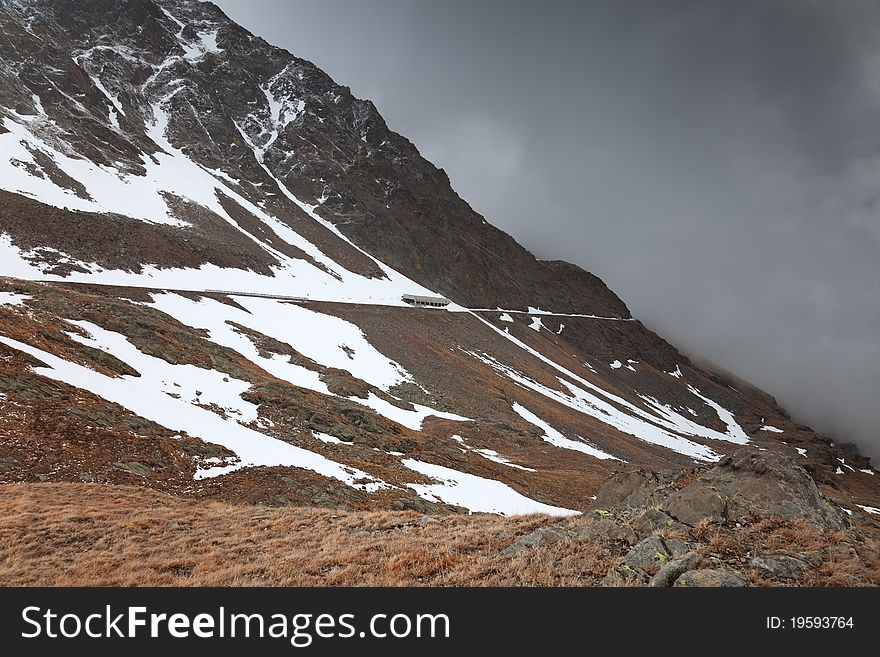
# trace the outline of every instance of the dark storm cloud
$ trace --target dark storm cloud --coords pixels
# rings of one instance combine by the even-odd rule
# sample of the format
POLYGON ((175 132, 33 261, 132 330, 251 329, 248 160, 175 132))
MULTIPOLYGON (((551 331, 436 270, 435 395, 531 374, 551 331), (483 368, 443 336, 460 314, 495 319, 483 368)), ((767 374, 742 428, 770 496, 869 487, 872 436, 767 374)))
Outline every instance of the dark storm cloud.
POLYGON ((411 138, 428 158, 447 170, 458 192, 491 221, 507 230, 541 257, 570 259, 599 275, 628 302, 636 315, 686 351, 704 356, 769 390, 799 418, 839 438, 855 440, 877 459, 880 454, 880 5, 874 1, 740 0, 553 2, 354 0, 216 0, 229 15, 265 38, 315 62, 360 96, 373 99, 393 129, 411 138))

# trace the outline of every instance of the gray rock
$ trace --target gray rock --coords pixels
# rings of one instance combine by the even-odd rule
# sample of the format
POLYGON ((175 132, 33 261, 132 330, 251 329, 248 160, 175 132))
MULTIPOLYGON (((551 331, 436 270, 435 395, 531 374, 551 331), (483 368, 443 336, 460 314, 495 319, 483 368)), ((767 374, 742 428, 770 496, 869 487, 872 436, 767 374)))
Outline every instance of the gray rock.
POLYGON ((797 580, 805 573, 808 568, 808 564, 801 560, 793 557, 782 555, 755 556, 750 562, 750 566, 754 569, 763 577, 770 579, 778 579, 797 580))
POLYGON ((597 493, 591 509, 632 509, 644 506, 650 506, 650 501, 658 496, 658 488, 668 481, 668 476, 642 469, 621 472, 615 474, 605 481, 597 493))
POLYGON ((609 573, 599 582, 599 586, 608 587, 643 586, 649 581, 649 577, 645 572, 640 569, 632 567, 624 563, 617 566, 609 571, 609 573))
POLYGON ((730 571, 713 569, 703 569, 699 570, 690 570, 680 575, 675 581, 674 587, 743 587, 748 586, 748 582, 742 575, 730 571))
POLYGON ((715 521, 723 521, 728 502, 713 486, 700 480, 699 480, 669 496, 662 507, 669 515, 683 523, 693 526, 706 518, 715 521))
POLYGON ((149 467, 137 461, 132 461, 128 462, 116 462, 113 464, 116 468, 130 472, 145 477, 149 477, 151 471, 149 467))
POLYGON ((726 521, 745 524, 757 517, 776 516, 789 520, 803 520, 821 529, 848 529, 850 522, 839 509, 820 493, 814 481, 801 465, 786 455, 768 450, 763 451, 747 445, 724 457, 713 467, 689 485, 669 495, 661 509, 677 520, 691 526, 706 518, 716 521, 726 521))
POLYGON ((636 543, 639 539, 633 529, 626 525, 619 524, 612 519, 606 517, 597 521, 593 521, 582 524, 573 529, 574 536, 579 538, 598 539, 605 539, 624 542, 629 545, 636 543))
POLYGON ((675 538, 663 538, 664 542, 671 555, 676 558, 685 554, 691 549, 691 545, 683 540, 675 538))
POLYGON ((816 568, 822 565, 823 561, 822 553, 818 552, 798 552, 797 558, 806 563, 810 566, 816 568))
POLYGON ((649 581, 649 586, 654 587, 669 587, 683 574, 688 571, 694 570, 699 564, 701 558, 699 554, 695 552, 688 552, 680 557, 672 560, 662 567, 649 581))
POLYGON ((845 515, 821 494, 812 478, 801 465, 786 455, 769 450, 761 451, 752 447, 744 447, 722 458, 714 468, 703 475, 699 481, 712 486, 728 500, 726 512, 727 518, 732 521, 747 521, 753 516, 777 516, 790 520, 803 520, 817 527, 825 529, 847 529, 850 524, 845 515))
POLYGON ((663 528, 683 531, 690 529, 685 525, 675 520, 671 516, 659 509, 650 508, 630 522, 631 527, 640 540, 652 534, 657 530, 663 528))
POLYGON ((648 572, 654 572, 667 563, 674 556, 662 537, 658 535, 652 535, 636 544, 624 557, 624 564, 648 572))
POLYGON ((510 557, 535 548, 539 546, 548 545, 559 541, 568 539, 569 537, 561 528, 553 526, 553 527, 540 528, 522 537, 502 551, 502 555, 510 557))

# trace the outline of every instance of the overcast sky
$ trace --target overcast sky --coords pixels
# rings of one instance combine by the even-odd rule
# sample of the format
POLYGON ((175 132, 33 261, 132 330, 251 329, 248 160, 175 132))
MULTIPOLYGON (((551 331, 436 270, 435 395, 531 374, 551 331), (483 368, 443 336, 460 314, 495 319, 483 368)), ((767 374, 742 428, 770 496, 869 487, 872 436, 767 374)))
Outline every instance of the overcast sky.
POLYGON ((456 190, 491 222, 511 233, 539 257, 568 259, 601 276, 644 322, 685 351, 706 357, 768 390, 798 418, 840 439, 857 441, 880 462, 880 3, 867 0, 723 0, 531 2, 484 0, 215 0, 232 18, 269 41, 314 62, 360 97, 372 99, 391 127, 411 139, 428 159, 447 170, 456 190))

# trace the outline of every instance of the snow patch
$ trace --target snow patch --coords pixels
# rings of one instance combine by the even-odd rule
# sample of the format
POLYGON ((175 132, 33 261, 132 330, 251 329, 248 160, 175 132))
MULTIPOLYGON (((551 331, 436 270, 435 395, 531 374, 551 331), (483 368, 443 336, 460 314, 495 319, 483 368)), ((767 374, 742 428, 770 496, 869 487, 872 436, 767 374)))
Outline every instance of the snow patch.
POLYGON ((726 425, 728 430, 726 439, 737 444, 745 444, 749 442, 749 437, 737 422, 733 414, 716 402, 702 395, 696 387, 688 385, 688 390, 715 410, 718 416, 726 425))
POLYGON ((542 513, 557 516, 578 515, 578 511, 547 505, 528 498, 503 483, 493 480, 412 459, 404 459, 402 465, 438 481, 431 484, 406 484, 422 498, 434 502, 441 502, 463 507, 472 512, 481 512, 505 515, 521 515, 535 513, 542 513))
POLYGON ((334 436, 325 433, 313 431, 312 433, 313 437, 324 443, 333 444, 350 445, 350 443, 347 443, 334 436))
POLYGON ((773 426, 769 425, 764 425, 758 430, 773 433, 784 433, 784 431, 773 426))
POLYGON ((429 407, 413 403, 414 411, 402 409, 379 397, 371 392, 366 400, 355 397, 349 397, 350 401, 367 406, 383 416, 389 419, 415 431, 420 431, 426 417, 433 416, 454 421, 467 422, 473 421, 471 419, 448 412, 438 411, 429 407))
POLYGON ((146 354, 137 349, 124 335, 106 330, 90 322, 68 320, 68 323, 85 331, 86 337, 70 331, 66 334, 76 342, 103 351, 129 364, 139 373, 138 383, 190 404, 205 406, 216 406, 225 414, 244 424, 256 421, 258 417, 257 406, 242 399, 241 395, 252 387, 249 382, 233 378, 223 373, 187 364, 171 364, 164 360, 146 354))
MULTIPOLYGON (((696 459, 711 461, 717 460, 720 456, 709 448, 677 435, 673 432, 681 427, 668 419, 640 408, 557 365, 539 353, 534 352, 538 357, 581 384, 576 385, 558 376, 559 383, 569 390, 569 395, 549 388, 486 355, 472 354, 476 358, 490 364, 501 376, 505 376, 520 385, 579 412, 590 416, 623 432, 650 443, 663 446, 696 459)), ((727 435, 691 423, 700 434, 727 440, 727 435)), ((498 331, 502 335, 532 351, 517 339, 498 331)))
POLYGON ((512 407, 514 411, 527 422, 535 426, 543 431, 543 440, 557 447, 580 452, 598 459, 606 460, 608 459, 621 460, 584 442, 572 440, 566 437, 536 415, 518 403, 514 403, 512 407))
POLYGON ((33 298, 27 295, 9 292, 0 292, 0 306, 17 306, 21 305, 26 301, 33 298))
POLYGON ((513 463, 506 458, 500 455, 497 451, 486 448, 475 448, 467 444, 465 440, 460 435, 452 435, 451 438, 460 444, 463 452, 473 452, 489 460, 512 468, 530 472, 536 472, 535 469, 523 466, 513 463))
POLYGON ((845 467, 849 469, 851 471, 855 472, 855 468, 847 464, 844 458, 838 458, 837 460, 845 467))

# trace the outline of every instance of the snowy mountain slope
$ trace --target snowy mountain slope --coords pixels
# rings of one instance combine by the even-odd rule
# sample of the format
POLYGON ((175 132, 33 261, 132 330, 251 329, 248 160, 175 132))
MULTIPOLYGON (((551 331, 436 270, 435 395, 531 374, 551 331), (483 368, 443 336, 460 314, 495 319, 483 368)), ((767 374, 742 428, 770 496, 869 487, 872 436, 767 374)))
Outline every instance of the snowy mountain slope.
POLYGON ((327 233, 327 222, 403 274, 468 306, 526 307, 528 303, 572 312, 586 303, 603 315, 629 316, 624 304, 596 278, 570 265, 541 262, 477 215, 452 190, 445 175, 426 162, 409 142, 389 130, 371 103, 354 98, 313 65, 269 45, 231 22, 214 5, 189 1, 79 1, 17 0, 4 3, 0 16, 4 37, 0 44, 0 105, 5 106, 3 149, 16 151, 3 171, 4 188, 38 195, 39 200, 71 208, 115 212, 156 222, 194 223, 185 208, 169 208, 169 195, 181 195, 217 212, 213 177, 313 242, 321 234, 321 250, 332 257, 340 250, 369 275, 376 269, 327 233), (136 202, 129 192, 134 181, 140 188, 136 202))
POLYGON ((570 513, 587 506, 599 483, 624 464, 683 468, 694 459, 710 461, 746 442, 797 454, 806 449, 816 479, 867 506, 878 502, 870 464, 792 421, 767 395, 733 389, 722 378, 702 370, 630 316, 624 304, 595 277, 569 264, 540 262, 473 212, 407 140, 389 130, 370 102, 356 100, 313 65, 270 46, 228 20, 214 5, 186 0, 67 1, 7 0, 0 3, 0 386, 0 451, 4 452, 3 480, 131 480, 185 495, 205 495, 268 502, 428 509, 453 505, 474 511, 570 513), (443 310, 410 308, 400 299, 402 294, 447 295, 455 302, 443 310), (838 475, 840 458, 859 466, 838 475), (250 295, 302 297, 298 302, 250 295))

